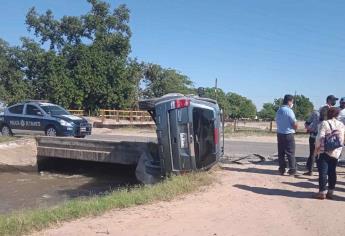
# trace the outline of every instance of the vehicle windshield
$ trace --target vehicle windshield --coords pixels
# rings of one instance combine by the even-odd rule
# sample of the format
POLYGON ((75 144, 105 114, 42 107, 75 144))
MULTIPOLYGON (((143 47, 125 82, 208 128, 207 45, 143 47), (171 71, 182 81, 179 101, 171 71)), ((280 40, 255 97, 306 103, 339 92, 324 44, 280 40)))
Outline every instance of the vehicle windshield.
POLYGON ((70 115, 70 113, 66 110, 59 106, 55 105, 42 105, 41 103, 40 107, 47 113, 53 116, 68 115, 70 115))

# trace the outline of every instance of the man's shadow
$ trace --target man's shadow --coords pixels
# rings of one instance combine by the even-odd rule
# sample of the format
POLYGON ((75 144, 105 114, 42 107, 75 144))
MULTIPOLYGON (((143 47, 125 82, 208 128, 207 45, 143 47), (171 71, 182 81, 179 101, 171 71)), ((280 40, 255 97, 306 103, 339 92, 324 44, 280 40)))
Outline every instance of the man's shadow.
POLYGON ((257 194, 273 196, 280 196, 296 198, 305 199, 312 198, 313 194, 312 192, 293 191, 289 190, 279 189, 273 189, 261 187, 254 187, 245 185, 240 185, 238 184, 233 186, 242 190, 249 191, 257 194))
MULTIPOLYGON (((247 191, 249 191, 257 194, 273 196, 281 196, 294 198, 305 199, 311 199, 316 192, 306 191, 295 191, 283 189, 273 189, 261 187, 254 187, 245 185, 241 185, 237 184, 239 185, 234 185, 234 187, 247 191)), ((243 169, 241 168, 223 166, 221 169, 229 171, 232 171, 248 173, 262 174, 271 175, 279 175, 279 172, 275 170, 255 168, 252 167, 243 169)), ((306 179, 310 182, 302 182, 296 183, 290 182, 282 182, 285 184, 305 189, 313 189, 317 190, 318 186, 319 185, 311 183, 312 182, 317 182, 317 179, 306 179)), ((335 195, 334 198, 335 201, 345 201, 345 197, 335 195)), ((345 189, 337 187, 335 191, 345 192, 345 189)), ((337 184, 345 184, 345 182, 337 181, 337 184)))
MULTIPOLYGON (((294 198, 305 199, 309 199, 313 198, 314 192, 306 191, 295 191, 283 189, 275 189, 260 187, 254 187, 246 185, 240 185, 238 184, 233 186, 240 189, 258 194, 272 196, 280 196, 294 198)), ((291 183, 283 182, 284 184, 288 184, 293 186, 306 188, 310 189, 311 188, 317 188, 317 186, 311 183, 306 182, 296 183, 291 183)), ((345 201, 345 197, 335 195, 333 200, 336 201, 345 201)))

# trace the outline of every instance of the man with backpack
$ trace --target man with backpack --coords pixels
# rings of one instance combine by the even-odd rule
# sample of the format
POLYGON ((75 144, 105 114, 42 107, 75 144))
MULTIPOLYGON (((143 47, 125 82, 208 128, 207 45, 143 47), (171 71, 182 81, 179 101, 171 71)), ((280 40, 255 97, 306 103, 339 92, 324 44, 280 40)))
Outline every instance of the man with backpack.
POLYGON ((314 156, 319 155, 318 163, 319 179, 319 192, 315 196, 315 198, 322 200, 327 198, 332 200, 334 192, 337 178, 336 173, 336 168, 339 158, 341 154, 344 143, 345 137, 345 125, 337 119, 339 113, 339 109, 334 107, 327 108, 327 119, 323 121, 320 125, 319 131, 316 140, 316 147, 314 156), (327 182, 328 184, 328 192, 327 189, 327 182))

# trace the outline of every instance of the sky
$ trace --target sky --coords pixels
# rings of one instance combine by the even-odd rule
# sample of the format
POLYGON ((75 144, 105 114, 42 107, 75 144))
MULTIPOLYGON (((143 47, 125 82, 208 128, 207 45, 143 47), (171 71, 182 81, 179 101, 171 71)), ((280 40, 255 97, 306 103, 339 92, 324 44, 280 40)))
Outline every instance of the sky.
MULTIPOLYGON (((236 92, 251 99, 259 110, 264 102, 271 102, 287 93, 294 94, 302 94, 310 98, 316 107, 323 105, 327 95, 333 94, 339 97, 345 96, 345 88, 342 83, 345 83, 345 1, 339 0, 328 1, 320 0, 212 0, 187 0, 130 0, 116 1, 108 1, 113 8, 123 3, 127 5, 131 12, 130 26, 133 34, 131 39, 132 51, 131 56, 143 61, 160 64, 164 67, 173 68, 188 76, 194 83, 196 87, 205 86, 214 86, 216 77, 218 80, 218 87, 227 92, 236 92)), ((26 1, 0 0, 0 38, 9 42, 12 46, 20 44, 20 36, 34 36, 26 30, 25 16, 29 8, 35 6, 41 14, 48 9, 52 10, 57 18, 67 15, 80 15, 86 13, 90 8, 86 0, 24 0, 26 1)))

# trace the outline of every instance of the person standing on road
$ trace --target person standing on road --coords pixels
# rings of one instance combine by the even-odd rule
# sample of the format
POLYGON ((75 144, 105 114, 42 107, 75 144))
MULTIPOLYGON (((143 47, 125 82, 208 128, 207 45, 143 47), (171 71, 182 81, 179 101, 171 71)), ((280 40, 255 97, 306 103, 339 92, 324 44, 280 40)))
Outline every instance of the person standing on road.
POLYGON ((338 118, 338 120, 342 122, 345 126, 345 97, 342 97, 340 100, 340 108, 339 106, 340 112, 338 118))
POLYGON ((313 175, 313 171, 315 160, 314 156, 315 146, 315 142, 318 131, 318 127, 320 118, 319 111, 313 111, 311 115, 307 120, 305 123, 305 129, 306 127, 308 134, 309 132, 309 156, 306 165, 307 170, 309 170, 303 175, 307 175, 311 176, 313 175))
POLYGON ((289 164, 289 168, 288 175, 296 175, 297 173, 295 154, 295 142, 294 135, 297 128, 297 121, 293 110, 292 109, 294 102, 294 97, 288 94, 284 96, 283 105, 279 109, 276 114, 277 131, 278 149, 279 171, 281 175, 284 175, 286 170, 286 163, 285 156, 287 156, 289 164))
POLYGON ((334 192, 337 178, 336 173, 336 168, 339 158, 341 154, 345 139, 345 125, 337 119, 339 112, 338 108, 330 107, 327 111, 327 120, 323 121, 320 126, 316 142, 315 156, 319 155, 318 163, 319 179, 319 191, 315 196, 315 198, 323 200, 324 198, 333 199, 334 192), (328 183, 328 192, 327 189, 327 181, 328 183))
POLYGON ((339 100, 338 98, 333 95, 329 95, 326 99, 326 105, 320 108, 320 112, 319 110, 320 116, 320 122, 325 121, 323 120, 327 120, 327 114, 328 108, 333 107, 336 105, 337 100, 339 100))

